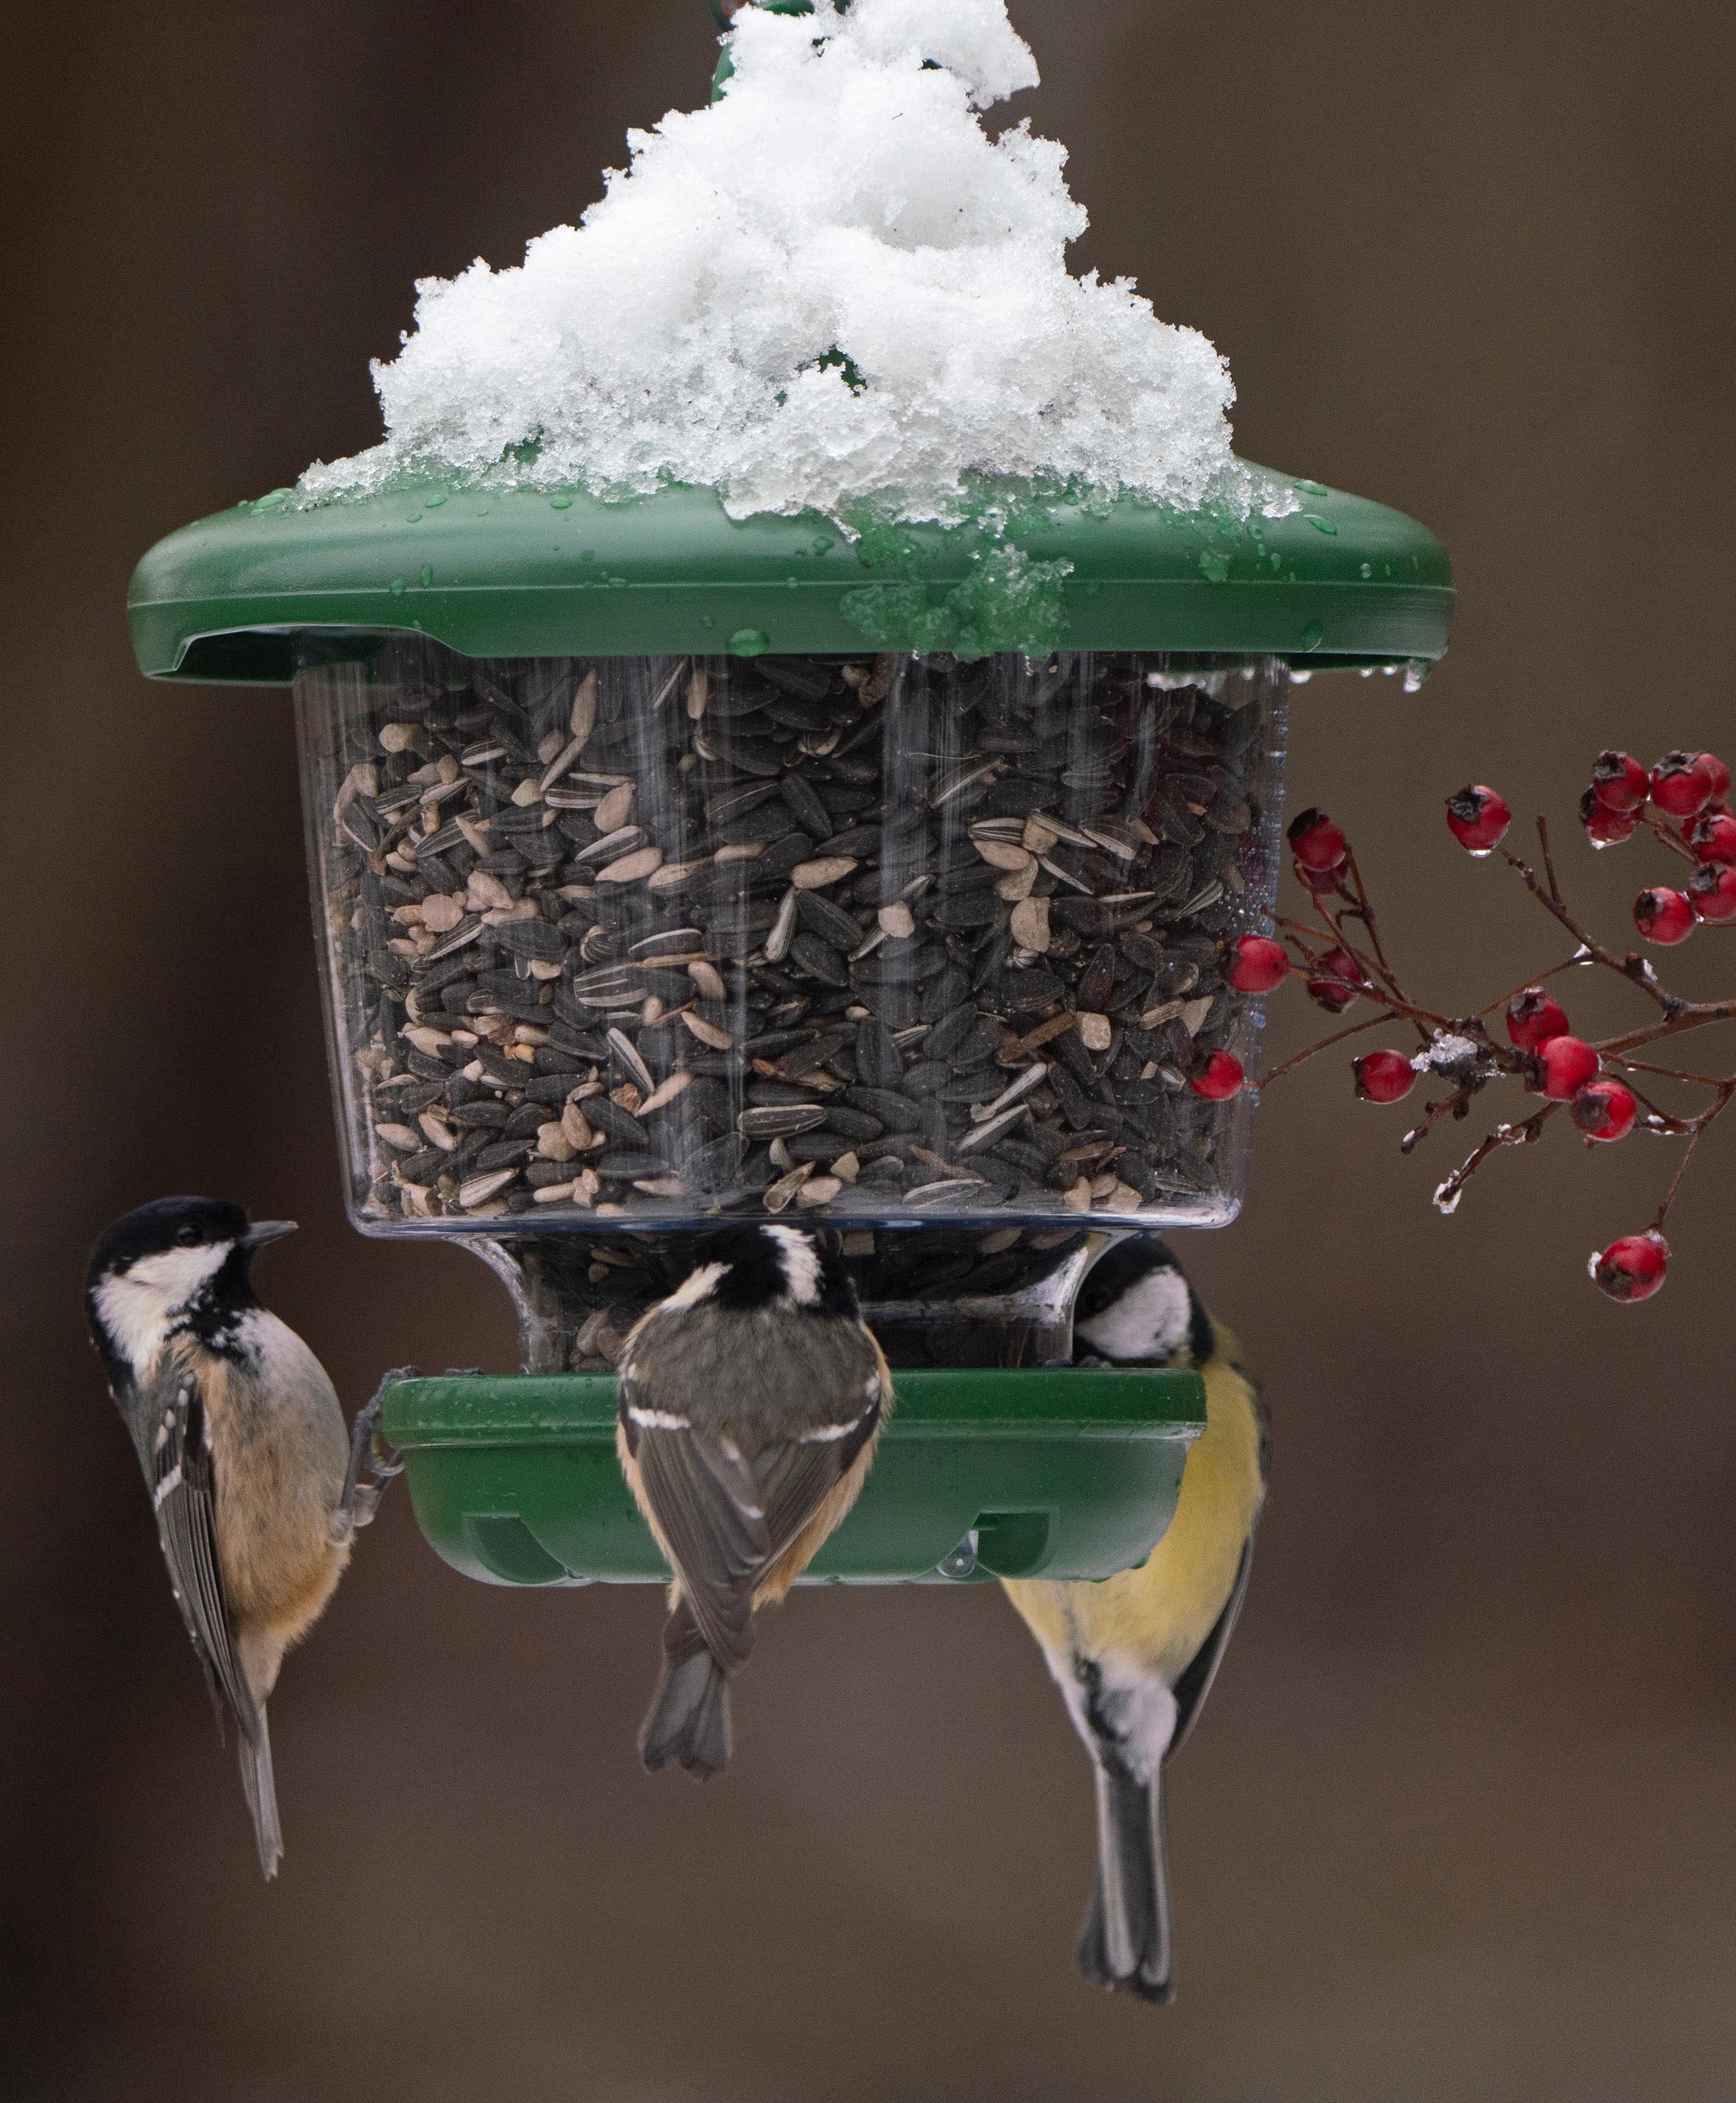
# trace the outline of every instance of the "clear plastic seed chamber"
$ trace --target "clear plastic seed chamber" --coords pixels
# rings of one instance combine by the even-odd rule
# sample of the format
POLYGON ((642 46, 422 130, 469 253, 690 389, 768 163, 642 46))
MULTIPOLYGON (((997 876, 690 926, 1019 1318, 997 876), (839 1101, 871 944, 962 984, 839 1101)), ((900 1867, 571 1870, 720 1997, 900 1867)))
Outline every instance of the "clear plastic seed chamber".
POLYGON ((1263 1011, 1222 978, 1226 945, 1272 924, 1289 702, 1297 679, 1329 669, 1415 673, 1444 650, 1453 589, 1443 549, 1414 521, 1365 500, 1263 475, 1265 505, 1241 517, 1135 503, 1050 513, 1013 554, 967 531, 915 527, 870 547, 815 515, 734 519, 704 490, 603 503, 577 490, 477 491, 455 482, 306 506, 282 491, 171 535, 140 563, 129 607, 140 666, 154 678, 293 686, 343 1176, 351 1220, 364 1234, 455 1238, 495 1268, 518 1307, 523 1377, 424 1380, 395 1389, 388 1407, 425 1532, 455 1566, 493 1581, 544 1585, 664 1574, 614 1463, 612 1367, 637 1314, 683 1276, 697 1229, 774 1218, 837 1235, 899 1379, 899 1403, 867 1492, 812 1567, 815 1580, 1110 1574, 1161 1536, 1204 1405, 1196 1376, 1070 1369, 1073 1296, 1115 1234, 1228 1222, 1245 1190, 1263 1011), (1215 1050, 1240 1061, 1250 1085, 1219 1100, 1196 1086, 1215 1050))

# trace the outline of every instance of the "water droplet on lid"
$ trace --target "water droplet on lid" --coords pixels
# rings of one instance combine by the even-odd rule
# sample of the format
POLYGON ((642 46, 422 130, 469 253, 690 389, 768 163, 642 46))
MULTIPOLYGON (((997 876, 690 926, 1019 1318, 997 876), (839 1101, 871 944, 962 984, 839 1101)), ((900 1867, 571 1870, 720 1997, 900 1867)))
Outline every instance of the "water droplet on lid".
POLYGON ((574 500, 568 495, 557 495, 549 499, 550 508, 559 511, 571 508, 574 500))
POLYGON ((1302 631, 1300 638, 1302 647, 1310 651, 1318 648, 1323 638, 1323 623, 1317 618, 1308 622, 1302 631))
POLYGON ((770 637, 757 629, 744 628, 733 633, 728 638, 727 647, 731 655, 745 657, 756 657, 770 648, 770 637))
POLYGON ((408 513, 406 522, 413 523, 420 522, 422 516, 422 513, 419 510, 408 513))
POLYGON ((714 629, 716 625, 715 616, 708 613, 702 616, 701 625, 708 629, 714 629))
POLYGON ((429 496, 424 500, 424 509, 430 509, 439 508, 447 501, 446 495, 437 492, 429 496))
POLYGON ((406 580, 402 577, 395 577, 391 580, 389 589, 393 596, 403 596, 406 589, 406 580))
POLYGON ((1207 580, 1214 583, 1223 583, 1228 580, 1230 570, 1230 558, 1223 555, 1202 552, 1197 558, 1197 565, 1201 573, 1207 580))
POLYGON ((961 1539, 953 1550, 943 1558, 939 1567, 939 1573, 952 1579, 967 1578, 974 1574, 978 1567, 979 1538, 978 1529, 971 1528, 961 1539))
POLYGON ((1360 565, 1360 574, 1364 580, 1371 579, 1374 574, 1373 565, 1365 561, 1360 565))
POLYGON ((420 573, 420 581, 423 586, 430 586, 433 580, 433 571, 431 566, 424 565, 420 573))
POLYGON ((1301 478, 1295 480, 1293 486, 1299 490, 1312 495, 1323 495, 1330 493, 1325 487, 1312 479, 1301 478))
POLYGON ((829 551, 835 544, 831 536, 818 536, 812 543, 812 553, 816 556, 822 556, 829 551))
POLYGON ((1335 522, 1322 515, 1306 513, 1303 515, 1308 522, 1317 531, 1330 536, 1336 536, 1339 529, 1335 522))

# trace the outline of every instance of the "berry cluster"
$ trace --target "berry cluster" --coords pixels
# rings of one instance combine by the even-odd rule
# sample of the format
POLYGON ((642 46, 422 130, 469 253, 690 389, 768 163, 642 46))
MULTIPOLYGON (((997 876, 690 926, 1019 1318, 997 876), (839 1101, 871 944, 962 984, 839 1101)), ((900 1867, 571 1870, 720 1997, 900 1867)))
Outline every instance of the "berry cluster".
POLYGON ((1580 805, 1580 819, 1594 847, 1624 843, 1643 824, 1692 868, 1685 889, 1659 886, 1643 890, 1635 900, 1634 919, 1641 936, 1655 945, 1672 945, 1684 940, 1702 923, 1721 923, 1736 917, 1736 822, 1725 802, 1730 784, 1729 771, 1720 758, 1708 753, 1670 752, 1649 772, 1630 754, 1612 750, 1600 754, 1580 805))
MULTIPOLYGON (((1589 1274, 1604 1293, 1620 1301, 1648 1299, 1663 1283, 1670 1253, 1661 1228, 1701 1134, 1736 1096, 1736 1074, 1722 1079, 1651 1064, 1632 1055, 1654 1043, 1736 1016, 1736 1000, 1694 1003, 1667 990, 1643 954, 1618 955, 1588 936, 1566 907, 1556 878, 1546 822, 1537 820, 1542 876, 1503 845, 1513 813, 1495 789, 1472 784, 1447 799, 1447 825, 1459 844, 1476 857, 1499 854, 1578 946, 1572 956, 1472 1016, 1450 1018, 1416 1006, 1405 992, 1383 949, 1374 912, 1344 830, 1321 810, 1303 811, 1288 828, 1296 878, 1309 894, 1317 923, 1281 921, 1283 941, 1246 936, 1226 950, 1223 975, 1235 989, 1263 994, 1291 976, 1301 980, 1310 998, 1335 1016, 1363 1001, 1379 1011, 1327 1037, 1276 1070, 1272 1080, 1318 1052, 1392 1016, 1414 1028, 1421 1042, 1414 1055, 1383 1048, 1352 1060, 1356 1095, 1371 1104, 1397 1103, 1425 1079, 1450 1086, 1402 1142, 1408 1154, 1444 1118, 1466 1118, 1473 1100, 1492 1083, 1514 1079, 1543 1105, 1521 1120, 1500 1123, 1434 1193, 1441 1212, 1454 1212, 1467 1180, 1494 1151, 1534 1141, 1558 1109, 1592 1145, 1616 1143, 1636 1127, 1687 1140, 1684 1158, 1651 1225, 1593 1255, 1589 1274), (1573 967, 1601 965, 1620 974, 1659 1007, 1660 1019, 1617 1037, 1592 1043, 1574 1034, 1566 1011, 1543 982, 1573 967), (1698 1085, 1712 1092, 1708 1105, 1693 1117, 1672 1116, 1645 1095, 1641 1074, 1698 1085), (1503 1013, 1504 1042, 1489 1026, 1503 1013)), ((1677 944, 1698 926, 1736 920, 1736 819, 1726 804, 1730 771, 1716 754, 1672 750, 1649 771, 1625 752, 1601 754, 1580 805, 1580 819, 1594 847, 1620 844, 1643 826, 1694 867, 1685 889, 1655 886, 1640 893, 1633 914, 1641 936, 1658 945, 1677 944)))

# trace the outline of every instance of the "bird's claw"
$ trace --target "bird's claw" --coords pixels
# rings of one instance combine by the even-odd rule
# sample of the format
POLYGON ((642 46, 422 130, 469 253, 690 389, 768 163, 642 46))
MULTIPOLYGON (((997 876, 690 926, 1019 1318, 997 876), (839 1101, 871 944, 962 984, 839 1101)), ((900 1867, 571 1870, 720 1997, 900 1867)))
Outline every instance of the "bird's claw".
POLYGON ((385 1445, 378 1428, 386 1390, 397 1382, 423 1377, 419 1367, 406 1365, 390 1371, 384 1376, 372 1397, 357 1413, 352 1427, 351 1450, 341 1499, 327 1526, 329 1536, 334 1545, 340 1545, 373 1518, 387 1483, 404 1469, 400 1449, 385 1445), (365 1461, 371 1480, 363 1484, 359 1478, 365 1461))

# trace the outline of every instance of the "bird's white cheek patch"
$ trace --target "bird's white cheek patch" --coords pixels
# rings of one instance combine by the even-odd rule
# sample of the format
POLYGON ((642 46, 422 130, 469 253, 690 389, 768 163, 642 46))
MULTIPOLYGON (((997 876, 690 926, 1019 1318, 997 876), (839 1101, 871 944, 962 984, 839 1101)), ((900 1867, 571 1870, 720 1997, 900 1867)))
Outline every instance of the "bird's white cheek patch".
POLYGON ((689 1418, 670 1412, 630 1407, 626 1413, 633 1422, 644 1428, 662 1429, 688 1429, 691 1428, 689 1418))
POLYGON ((225 1243, 186 1249, 171 1248, 139 1259, 126 1272, 104 1279, 96 1289, 96 1305, 107 1330, 139 1377, 144 1375, 162 1348, 172 1317, 193 1299, 225 1261, 233 1244, 225 1243))
POLYGON ((1192 1307, 1188 1284, 1179 1271, 1165 1268, 1152 1271, 1136 1283, 1101 1313, 1077 1323, 1077 1334, 1099 1355, 1111 1359, 1167 1358, 1174 1356, 1189 1333, 1192 1307))

